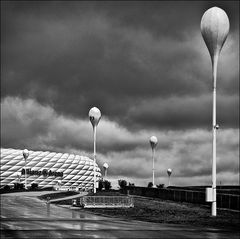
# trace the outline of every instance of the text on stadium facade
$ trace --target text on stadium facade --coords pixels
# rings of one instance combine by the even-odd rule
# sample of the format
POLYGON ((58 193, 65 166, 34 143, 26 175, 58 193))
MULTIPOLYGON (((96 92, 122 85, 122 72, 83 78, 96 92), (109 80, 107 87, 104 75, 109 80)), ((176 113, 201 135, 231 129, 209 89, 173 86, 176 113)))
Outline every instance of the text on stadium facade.
MULTIPOLYGON (((28 169, 26 169, 26 174, 31 175, 35 175, 40 176, 42 175, 46 177, 47 176, 63 177, 63 172, 56 172, 49 170, 49 171, 45 169, 44 169, 41 171, 34 170, 28 169)), ((24 175, 25 175, 25 169, 22 169, 21 174, 24 175)))

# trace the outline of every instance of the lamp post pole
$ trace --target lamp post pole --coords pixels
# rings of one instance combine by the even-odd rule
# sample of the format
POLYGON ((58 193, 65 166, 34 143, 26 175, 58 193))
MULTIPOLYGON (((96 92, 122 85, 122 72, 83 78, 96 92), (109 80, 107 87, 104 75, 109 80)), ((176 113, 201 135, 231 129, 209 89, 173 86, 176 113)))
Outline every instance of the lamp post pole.
POLYGON ((152 178, 153 188, 155 185, 155 177, 154 173, 155 169, 154 161, 155 157, 155 149, 158 142, 157 137, 155 136, 151 136, 149 142, 150 140, 150 144, 152 149, 152 178))
POLYGON ((93 130, 93 143, 94 151, 93 155, 94 159, 94 185, 93 189, 95 195, 96 192, 96 165, 95 167, 96 161, 96 134, 97 126, 99 122, 101 117, 101 113, 99 109, 96 107, 94 107, 90 109, 89 113, 89 117, 91 124, 92 122, 93 130))
POLYGON ((212 120, 212 133, 213 137, 212 142, 212 189, 213 195, 212 206, 211 210, 212 216, 217 216, 216 189, 216 131, 219 127, 216 123, 216 90, 217 70, 217 66, 220 52, 227 37, 229 30, 229 20, 227 15, 223 9, 216 7, 212 7, 205 12, 202 17, 201 22, 201 32, 204 40, 209 51, 212 63, 213 92, 212 120))
POLYGON ((168 177, 168 186, 170 186, 170 178, 172 171, 173 170, 169 168, 167 171, 168 177))
POLYGON ((107 163, 105 163, 103 164, 104 172, 104 176, 106 180, 107 177, 107 170, 109 166, 107 163))
POLYGON ((29 151, 26 149, 23 150, 23 155, 25 162, 25 190, 27 190, 27 176, 26 173, 27 175, 26 171, 26 167, 27 159, 29 155, 29 151))

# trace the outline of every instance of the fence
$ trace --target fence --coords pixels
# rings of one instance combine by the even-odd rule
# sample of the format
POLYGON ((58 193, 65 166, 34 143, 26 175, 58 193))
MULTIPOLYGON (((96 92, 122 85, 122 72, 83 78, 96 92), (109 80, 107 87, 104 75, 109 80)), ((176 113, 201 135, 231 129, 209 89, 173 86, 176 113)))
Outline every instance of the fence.
MULTIPOLYGON (((184 202, 188 202, 197 204, 201 204, 210 205, 210 203, 205 201, 205 191, 184 190, 175 188, 163 188, 161 189, 157 188, 135 187, 130 187, 128 186, 123 189, 122 190, 123 193, 127 194, 128 192, 132 195, 137 195, 141 196, 158 198, 166 200, 170 200, 184 202)), ((240 195, 234 194, 221 194, 217 192, 217 204, 218 208, 225 208, 229 209, 240 210, 240 195)))
POLYGON ((85 208, 117 208, 122 207, 127 208, 134 207, 134 205, 133 198, 128 196, 85 196, 81 198, 80 199, 80 206, 82 206, 85 208))

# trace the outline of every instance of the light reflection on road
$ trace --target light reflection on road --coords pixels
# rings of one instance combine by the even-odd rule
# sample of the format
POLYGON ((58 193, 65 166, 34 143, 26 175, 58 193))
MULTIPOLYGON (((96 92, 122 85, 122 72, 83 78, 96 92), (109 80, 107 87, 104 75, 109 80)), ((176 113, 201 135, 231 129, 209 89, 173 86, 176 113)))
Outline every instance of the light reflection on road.
POLYGON ((151 223, 128 220, 124 220, 113 218, 99 216, 87 213, 79 209, 73 209, 60 207, 40 200, 34 195, 30 197, 31 194, 12 194, 14 195, 4 194, 1 197, 1 238, 47 238, 51 235, 52 238, 124 238, 203 238, 215 239, 228 238, 234 239, 239 237, 237 233, 214 230, 203 228, 197 228, 177 225, 151 223))

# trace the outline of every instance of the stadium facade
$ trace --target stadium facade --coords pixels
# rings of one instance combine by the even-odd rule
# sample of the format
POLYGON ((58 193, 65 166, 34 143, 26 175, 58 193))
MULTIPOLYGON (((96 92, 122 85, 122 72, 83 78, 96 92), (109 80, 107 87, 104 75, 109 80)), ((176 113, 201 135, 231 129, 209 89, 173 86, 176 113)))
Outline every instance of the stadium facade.
MULTIPOLYGON (((94 176, 94 161, 88 157, 65 153, 47 152, 49 151, 29 151, 29 156, 26 163, 27 183, 28 188, 33 183, 37 183, 39 188, 50 187, 56 187, 64 189, 85 189, 87 190, 93 188, 94 176)), ((7 185, 12 186, 16 183, 25 183, 25 161, 22 154, 23 151, 18 149, 1 148, 1 171, 0 176, 1 184, 1 188, 7 185)), ((98 182, 101 177, 100 169, 97 164, 95 164, 96 172, 96 181, 98 182)))

